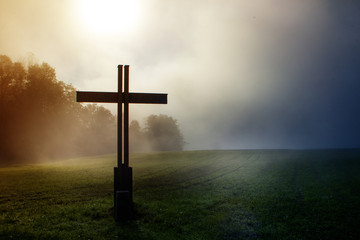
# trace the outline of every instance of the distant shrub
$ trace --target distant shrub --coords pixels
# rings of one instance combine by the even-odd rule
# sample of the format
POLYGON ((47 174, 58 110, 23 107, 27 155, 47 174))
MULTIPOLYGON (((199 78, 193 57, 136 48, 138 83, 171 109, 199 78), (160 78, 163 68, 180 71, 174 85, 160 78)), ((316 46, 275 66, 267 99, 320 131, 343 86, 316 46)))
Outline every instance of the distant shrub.
POLYGON ((185 143, 183 136, 180 130, 176 120, 169 116, 160 114, 162 115, 152 115, 148 116, 146 120, 144 129, 141 129, 139 124, 136 120, 131 122, 130 127, 130 143, 131 151, 146 151, 150 150, 155 151, 182 151, 185 143))

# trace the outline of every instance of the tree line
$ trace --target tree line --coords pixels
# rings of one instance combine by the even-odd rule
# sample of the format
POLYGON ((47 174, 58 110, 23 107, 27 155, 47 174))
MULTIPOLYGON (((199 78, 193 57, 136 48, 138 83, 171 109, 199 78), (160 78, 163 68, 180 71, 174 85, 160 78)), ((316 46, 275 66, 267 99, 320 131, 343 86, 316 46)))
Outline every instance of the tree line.
POLYGON ((137 120, 133 120, 130 124, 129 128, 130 136, 130 151, 135 152, 158 151, 182 151, 185 143, 182 133, 181 133, 176 120, 171 117, 166 115, 161 114, 159 115, 151 115, 146 119, 144 128, 141 128, 139 123, 137 120))
MULTIPOLYGON (((48 63, 32 64, 26 67, 21 62, 14 62, 7 56, 1 54, 0 59, 0 163, 21 162, 33 162, 39 160, 87 155, 96 155, 116 152, 117 123, 116 118, 109 110, 101 106, 94 104, 83 105, 76 102, 76 89, 70 84, 57 80, 55 70, 48 63)), ((135 128, 131 126, 130 141, 139 146, 133 151, 146 150, 181 150, 184 144, 183 139, 175 119, 164 115, 157 116, 153 115, 148 117, 146 129, 133 133, 135 128), (179 142, 171 147, 149 140, 151 136, 159 141, 164 141, 166 134, 169 139, 175 137, 179 142), (154 119, 163 120, 164 118, 171 122, 173 130, 166 131, 154 123, 154 119), (148 144, 149 148, 140 148, 140 142, 148 144), (138 133, 139 139, 133 140, 138 133), (178 134, 172 136, 172 133, 178 134)))

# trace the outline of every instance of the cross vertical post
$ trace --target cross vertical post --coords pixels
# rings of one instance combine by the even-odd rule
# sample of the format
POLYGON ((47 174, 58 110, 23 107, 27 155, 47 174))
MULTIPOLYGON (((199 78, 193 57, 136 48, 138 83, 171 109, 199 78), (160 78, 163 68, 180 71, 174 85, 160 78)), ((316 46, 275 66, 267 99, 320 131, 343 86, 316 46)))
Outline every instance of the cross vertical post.
POLYGON ((123 93, 124 99, 124 164, 127 168, 129 165, 129 66, 127 65, 125 65, 124 84, 124 95, 123 93))
MULTIPOLYGON (((118 140, 117 149, 117 153, 118 151, 117 158, 117 165, 119 168, 122 164, 122 140, 122 104, 117 104, 118 109, 117 110, 117 116, 118 114, 117 123, 117 142, 118 140)), ((118 97, 121 98, 122 98, 122 86, 123 78, 122 80, 123 74, 123 65, 118 65, 118 97)))

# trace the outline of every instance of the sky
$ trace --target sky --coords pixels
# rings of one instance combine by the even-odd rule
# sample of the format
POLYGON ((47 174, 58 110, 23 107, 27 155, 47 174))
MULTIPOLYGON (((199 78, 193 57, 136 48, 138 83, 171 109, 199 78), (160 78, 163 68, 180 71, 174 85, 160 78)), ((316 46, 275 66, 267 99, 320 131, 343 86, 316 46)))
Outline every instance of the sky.
MULTIPOLYGON (((117 64, 130 64, 130 92, 168 93, 168 105, 131 105, 129 118, 139 120, 141 124, 149 114, 165 114, 176 118, 186 141, 185 149, 209 149, 318 148, 360 148, 360 110, 359 105, 360 93, 360 2, 356 0, 339 1, 335 0, 181 0, 137 0, 127 1, 101 0, 97 1, 85 0, 0 0, 0 54, 8 55, 13 61, 47 63, 56 69, 57 78, 83 91, 117 91, 117 64)), ((116 104, 105 104, 107 108, 116 113, 116 104)))

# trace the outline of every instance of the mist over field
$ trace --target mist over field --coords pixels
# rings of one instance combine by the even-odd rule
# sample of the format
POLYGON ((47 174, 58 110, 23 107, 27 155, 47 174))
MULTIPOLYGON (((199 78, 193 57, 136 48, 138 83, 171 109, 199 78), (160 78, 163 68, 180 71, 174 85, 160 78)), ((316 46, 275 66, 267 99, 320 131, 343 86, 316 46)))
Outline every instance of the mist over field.
MULTIPOLYGON (((57 78, 83 91, 117 91, 116 65, 121 64, 130 64, 130 91, 168 93, 168 106, 148 105, 130 106, 130 118, 139 120, 142 125, 147 115, 154 114, 165 114, 177 119, 186 142, 185 149, 305 148, 360 148, 360 110, 358 106, 360 85, 359 77, 360 73, 360 3, 355 0, 342 1, 328 0, 291 0, 199 1, 132 1, 131 5, 122 0, 118 6, 112 1, 101 1, 97 6, 95 1, 28 1, 24 0, 10 1, 0 0, 0 25, 2 32, 0 43, 0 54, 5 54, 15 60, 26 61, 28 54, 33 53, 36 62, 47 62, 56 69, 57 78), (127 15, 122 19, 117 17, 127 15)), ((116 114, 116 105, 104 105, 116 114)))
MULTIPOLYGON (((82 105, 74 99, 81 99, 72 85, 57 80, 55 70, 46 63, 25 65, 18 62, 13 62, 7 55, 0 55, 0 161, 0 165, 7 164, 34 162, 88 155, 99 155, 113 153, 119 148, 118 133, 119 128, 125 127, 125 121, 117 127, 118 122, 115 116, 105 107, 94 104, 82 105)), ((184 141, 176 120, 169 116, 160 114, 148 116, 145 124, 142 128, 137 120, 131 121, 129 129, 130 152, 165 151, 183 151, 184 141)), ((125 133, 123 136, 124 142, 126 141, 125 133)))

